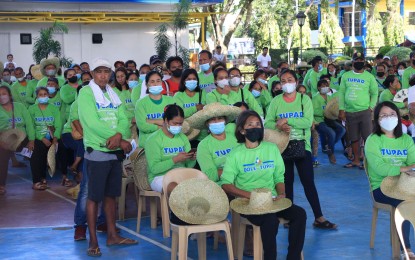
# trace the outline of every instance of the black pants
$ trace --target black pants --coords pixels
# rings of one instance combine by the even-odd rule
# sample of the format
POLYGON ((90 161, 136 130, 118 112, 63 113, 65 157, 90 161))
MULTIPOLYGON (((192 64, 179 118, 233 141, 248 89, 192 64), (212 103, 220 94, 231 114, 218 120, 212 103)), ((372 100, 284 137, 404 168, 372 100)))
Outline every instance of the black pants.
POLYGON ((280 212, 261 215, 241 215, 246 218, 253 224, 260 227, 262 243, 263 243, 264 260, 275 260, 277 257, 277 247, 275 238, 278 232, 279 221, 278 218, 283 218, 290 221, 288 238, 289 244, 288 249, 287 260, 301 260, 301 253, 303 249, 305 235, 306 221, 306 213, 304 209, 296 205, 292 205, 291 207, 280 212))
POLYGON ((312 157, 310 152, 306 150, 306 154, 305 158, 296 160, 284 160, 285 170, 285 181, 286 197, 294 203, 293 185, 294 183, 294 163, 295 165, 307 199, 313 211, 315 219, 323 216, 319 200, 318 193, 314 181, 314 174, 312 162, 312 157))
POLYGON ((0 186, 5 186, 6 184, 7 177, 8 173, 8 163, 13 152, 4 149, 0 147, 0 186))
POLYGON ((59 167, 63 175, 67 175, 67 171, 68 165, 72 163, 73 161, 73 151, 65 146, 61 138, 58 141, 57 161, 57 167, 59 164, 59 167))
POLYGON ((30 159, 30 164, 32 175, 32 179, 34 184, 43 180, 41 179, 46 179, 47 161, 47 155, 49 147, 46 147, 44 143, 41 141, 36 139, 35 142, 34 146, 34 150, 30 159))

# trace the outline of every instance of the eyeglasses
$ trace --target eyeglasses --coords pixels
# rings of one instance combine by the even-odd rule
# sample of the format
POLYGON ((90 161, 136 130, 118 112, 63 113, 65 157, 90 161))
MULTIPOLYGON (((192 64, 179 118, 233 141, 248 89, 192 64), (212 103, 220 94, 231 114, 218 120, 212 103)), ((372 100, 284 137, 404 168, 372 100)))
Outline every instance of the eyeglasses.
POLYGON ((379 115, 379 119, 383 119, 393 117, 397 117, 397 114, 395 113, 393 113, 389 115, 387 114, 381 114, 379 115))

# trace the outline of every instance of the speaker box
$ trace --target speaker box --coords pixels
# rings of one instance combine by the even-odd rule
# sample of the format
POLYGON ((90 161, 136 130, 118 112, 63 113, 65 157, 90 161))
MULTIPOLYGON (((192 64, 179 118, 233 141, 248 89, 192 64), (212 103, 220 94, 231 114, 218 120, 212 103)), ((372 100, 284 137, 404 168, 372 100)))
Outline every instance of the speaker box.
POLYGON ((20 36, 20 41, 22 45, 28 45, 32 44, 32 35, 29 33, 21 33, 20 36))
POLYGON ((100 34, 92 34, 92 43, 95 44, 102 44, 103 39, 102 34, 98 33, 100 34))

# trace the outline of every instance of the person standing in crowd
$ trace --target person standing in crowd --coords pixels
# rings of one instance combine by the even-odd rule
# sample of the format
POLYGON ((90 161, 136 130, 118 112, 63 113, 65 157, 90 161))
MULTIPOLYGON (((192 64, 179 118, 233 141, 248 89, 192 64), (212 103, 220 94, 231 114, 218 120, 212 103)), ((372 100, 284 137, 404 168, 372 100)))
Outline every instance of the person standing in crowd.
POLYGON ((311 62, 312 70, 310 73, 308 82, 304 82, 306 83, 305 85, 309 87, 308 92, 311 92, 311 96, 318 94, 317 84, 323 74, 323 69, 324 69, 321 57, 320 56, 316 56, 311 62))
POLYGON ((338 75, 339 73, 339 71, 337 67, 334 63, 330 63, 329 65, 328 63, 327 70, 330 77, 330 89, 338 91, 339 89, 339 82, 340 76, 338 75))
POLYGON ((27 108, 34 103, 34 99, 27 99, 27 92, 29 92, 33 93, 35 90, 36 86, 36 82, 30 80, 26 80, 24 71, 21 67, 17 67, 15 70, 15 75, 17 80, 11 87, 13 99, 15 102, 19 102, 26 106, 26 108, 27 108), (33 102, 29 102, 29 101, 33 101, 33 102), (30 89, 30 91, 27 90, 30 89))
POLYGON ((402 89, 407 89, 410 87, 409 82, 410 78, 415 74, 415 51, 414 51, 410 53, 410 66, 407 67, 404 71, 402 77, 402 89))
POLYGON ((268 47, 263 47, 262 52, 262 53, 257 56, 257 63, 258 69, 261 69, 265 71, 268 75, 272 75, 276 73, 275 69, 272 68, 271 63, 271 58, 269 54, 268 53, 268 47))
POLYGON ((81 61, 80 66, 83 72, 90 72, 90 67, 88 63, 86 62, 82 62, 81 61))
POLYGON ((383 84, 385 80, 388 75, 388 65, 385 63, 381 63, 376 66, 376 77, 375 77, 378 87, 378 94, 380 95, 383 91, 385 88, 384 84, 383 84))
POLYGON ((58 71, 60 68, 60 62, 59 58, 55 57, 47 59, 42 59, 40 63, 40 70, 42 74, 44 77, 37 83, 37 87, 42 86, 46 86, 49 78, 57 78, 59 87, 64 85, 65 81, 62 77, 58 77, 58 71))
POLYGON ((67 81, 68 82, 64 85, 63 85, 59 92, 60 98, 62 101, 64 109, 63 114, 64 116, 62 120, 65 123, 69 116, 72 103, 75 101, 77 94, 77 89, 79 86, 79 80, 81 80, 81 74, 78 79, 75 69, 68 69, 64 71, 64 76, 67 81))
POLYGON ((13 54, 8 54, 7 57, 7 62, 4 64, 4 68, 8 68, 9 63, 10 64, 13 64, 15 68, 17 68, 17 64, 14 62, 13 61, 13 54))
POLYGON ((94 79, 90 81, 89 86, 83 87, 79 94, 78 101, 78 109, 80 122, 83 128, 85 152, 84 161, 88 178, 87 223, 88 223, 90 240, 87 252, 89 256, 101 256, 96 233, 97 210, 99 202, 103 202, 107 221, 107 245, 126 245, 137 244, 137 241, 119 236, 116 231, 115 224, 116 205, 115 198, 121 195, 122 161, 126 154, 130 152, 132 148, 130 143, 125 139, 129 131, 129 126, 127 118, 125 114, 125 108, 118 96, 108 84, 111 74, 111 64, 105 59, 98 58, 94 60, 92 67, 94 79))
POLYGON ((217 62, 215 61, 221 62, 225 64, 226 64, 227 61, 226 56, 226 55, 222 53, 222 47, 219 45, 218 45, 215 50, 214 54, 213 55, 213 61, 217 62))
POLYGON ((372 67, 372 68, 371 72, 373 76, 376 76, 377 72, 377 65, 378 65, 384 62, 384 55, 380 53, 375 56, 375 61, 374 61, 376 65, 372 67))
POLYGON ((183 71, 183 59, 177 56, 172 56, 174 57, 169 57, 166 62, 166 66, 171 76, 171 78, 166 80, 168 87, 168 91, 167 95, 172 96, 174 96, 179 89, 179 86, 181 78, 183 71))
POLYGON ((347 133, 351 144, 354 157, 352 162, 348 163, 343 167, 350 168, 357 167, 363 170, 363 167, 360 163, 360 151, 359 142, 361 138, 365 141, 372 131, 372 123, 371 116, 378 99, 378 87, 375 77, 368 72, 364 70, 365 58, 363 54, 358 52, 353 55, 353 71, 345 73, 342 77, 338 96, 339 98, 339 119, 346 122, 347 133))
POLYGON ((307 199, 310 204, 314 214, 315 220, 313 224, 314 227, 324 229, 336 229, 337 225, 328 221, 323 215, 320 204, 318 193, 314 181, 314 174, 312 160, 310 140, 311 135, 310 131, 313 120, 313 108, 311 100, 307 95, 303 94, 297 93, 296 88, 298 81, 295 72, 291 70, 282 71, 281 79, 282 87, 284 94, 275 97, 270 103, 265 120, 265 127, 271 129, 276 129, 290 134, 290 141, 297 140, 305 142, 305 155, 294 159, 284 159, 285 171, 285 187, 288 198, 293 202, 294 194, 294 164, 296 167, 307 199))
POLYGON ((198 74, 199 78, 199 87, 207 93, 211 92, 216 88, 215 81, 212 71, 211 62, 212 64, 212 53, 206 50, 202 50, 199 54, 199 66, 200 70, 198 74))
POLYGON ((399 80, 401 83, 402 85, 402 77, 404 72, 407 67, 406 63, 404 62, 399 62, 397 66, 397 75, 399 79, 399 80))

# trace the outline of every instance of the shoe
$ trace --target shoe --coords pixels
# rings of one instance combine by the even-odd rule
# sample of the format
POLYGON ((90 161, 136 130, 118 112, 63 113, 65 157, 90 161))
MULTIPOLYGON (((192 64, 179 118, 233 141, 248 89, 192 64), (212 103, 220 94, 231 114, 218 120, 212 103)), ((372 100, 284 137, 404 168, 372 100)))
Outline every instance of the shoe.
POLYGON ((317 167, 321 164, 316 160, 314 160, 313 163, 313 167, 317 167))
MULTIPOLYGON (((106 233, 107 231, 107 224, 105 223, 98 225, 96 229, 97 232, 102 233, 106 233)), ((116 232, 119 233, 120 233, 120 230, 117 226, 116 228, 116 232)))
POLYGON ((86 232, 87 228, 84 226, 78 226, 76 227, 75 228, 74 240, 76 241, 79 241, 86 240, 86 232))

